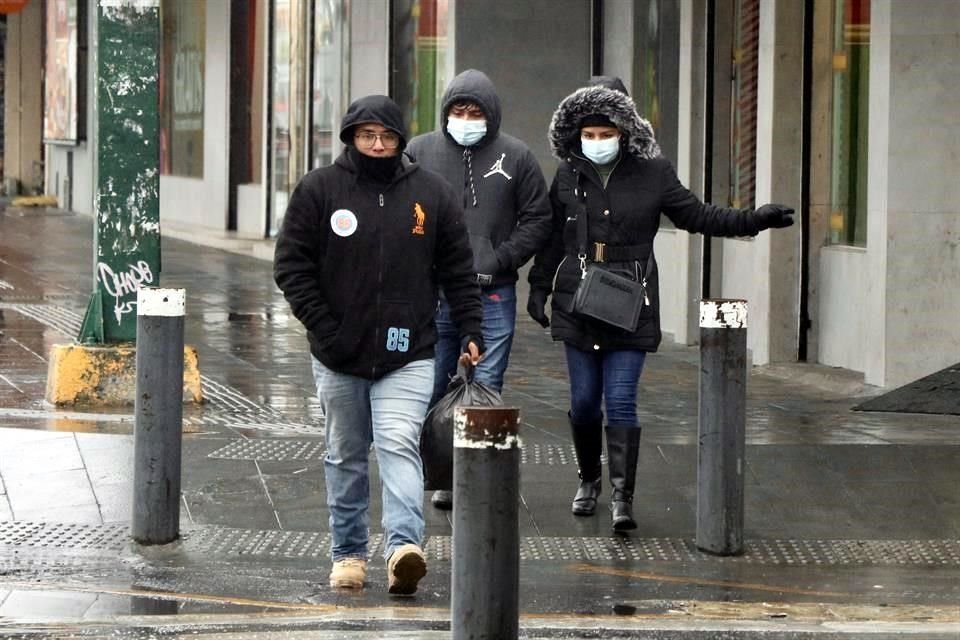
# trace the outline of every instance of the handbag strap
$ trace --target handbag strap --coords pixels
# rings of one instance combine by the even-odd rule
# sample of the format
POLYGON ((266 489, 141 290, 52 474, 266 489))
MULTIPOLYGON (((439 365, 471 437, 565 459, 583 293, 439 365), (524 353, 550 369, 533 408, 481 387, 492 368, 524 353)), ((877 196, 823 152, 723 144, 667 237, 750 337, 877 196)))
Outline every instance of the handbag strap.
MULTIPOLYGON (((586 267, 589 245, 587 212, 585 191, 582 187, 582 179, 581 172, 577 169, 573 169, 576 180, 574 195, 582 206, 577 215, 577 257, 579 261, 582 279, 586 276, 586 267)), ((654 256, 652 242, 645 267, 638 278, 646 286, 646 279, 653 270, 654 256)))

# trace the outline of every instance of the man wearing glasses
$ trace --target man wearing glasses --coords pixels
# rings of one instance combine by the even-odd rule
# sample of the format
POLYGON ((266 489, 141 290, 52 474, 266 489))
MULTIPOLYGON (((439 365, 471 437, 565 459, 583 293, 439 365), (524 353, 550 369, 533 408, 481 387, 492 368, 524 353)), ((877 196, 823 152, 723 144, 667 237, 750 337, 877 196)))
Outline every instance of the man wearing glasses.
POLYGON ((276 244, 273 276, 295 315, 307 330, 318 397, 325 415, 327 453, 324 461, 333 566, 329 578, 332 588, 361 588, 365 581, 368 546, 369 448, 374 447, 382 483, 382 517, 390 594, 413 594, 427 569, 423 552, 423 472, 419 452, 419 436, 433 388, 436 294, 439 285, 445 290, 460 337, 459 358, 476 365, 484 348, 481 333, 482 308, 469 241, 458 198, 440 176, 421 169, 401 153, 406 143, 400 108, 387 96, 367 96, 352 103, 343 119, 340 138, 347 147, 333 165, 312 171, 301 179, 291 197, 276 244))
MULTIPOLYGON (((441 100, 441 125, 439 130, 412 139, 406 152, 425 168, 439 172, 460 195, 474 256, 474 272, 483 294, 483 335, 487 352, 475 371, 474 378, 499 392, 502 388, 515 328, 518 269, 546 244, 551 232, 551 214, 546 184, 538 163, 526 144, 500 130, 501 105, 492 81, 481 71, 469 69, 454 77, 441 100)), ((458 349, 458 333, 451 315, 451 308, 442 297, 437 317, 436 375, 433 402, 439 401, 456 369, 458 349)), ((445 509, 453 507, 451 491, 436 491, 431 499, 435 507, 445 509)))

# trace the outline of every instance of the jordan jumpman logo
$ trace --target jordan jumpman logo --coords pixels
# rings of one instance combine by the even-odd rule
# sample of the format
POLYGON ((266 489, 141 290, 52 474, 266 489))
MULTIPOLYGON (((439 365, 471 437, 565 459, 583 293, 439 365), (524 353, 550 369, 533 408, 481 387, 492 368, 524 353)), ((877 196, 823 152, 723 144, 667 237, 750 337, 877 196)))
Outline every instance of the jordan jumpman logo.
POLYGON ((510 175, 506 173, 502 167, 503 162, 505 157, 505 153, 502 153, 500 157, 492 166, 483 176, 485 178, 489 177, 495 174, 500 174, 508 180, 513 179, 510 175))

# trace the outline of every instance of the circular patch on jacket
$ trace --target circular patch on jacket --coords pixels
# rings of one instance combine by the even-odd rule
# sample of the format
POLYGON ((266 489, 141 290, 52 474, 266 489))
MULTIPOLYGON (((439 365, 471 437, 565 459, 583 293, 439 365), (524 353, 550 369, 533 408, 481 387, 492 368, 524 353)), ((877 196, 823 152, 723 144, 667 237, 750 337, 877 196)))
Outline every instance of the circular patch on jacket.
POLYGON ((346 209, 338 209, 331 216, 330 221, 332 229, 336 234, 342 237, 346 237, 351 235, 356 231, 358 224, 357 218, 354 213, 346 209))

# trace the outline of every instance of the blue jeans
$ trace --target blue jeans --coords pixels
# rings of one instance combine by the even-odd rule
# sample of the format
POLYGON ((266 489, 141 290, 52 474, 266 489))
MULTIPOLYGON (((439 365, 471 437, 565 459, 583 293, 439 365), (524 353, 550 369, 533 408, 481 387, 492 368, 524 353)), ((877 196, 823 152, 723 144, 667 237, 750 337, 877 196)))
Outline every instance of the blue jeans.
MULTIPOLYGON (((485 384, 500 392, 507 367, 515 329, 516 313, 516 290, 514 284, 487 290, 482 292, 483 306, 482 333, 486 351, 483 358, 475 369, 474 380, 485 384)), ((432 404, 442 397, 450 380, 456 374, 458 357, 461 353, 460 336, 446 300, 441 300, 435 320, 437 332, 437 342, 435 346, 435 363, 436 371, 432 404)))
POLYGON ((410 543, 421 545, 424 527, 422 503, 423 495, 423 471, 419 449, 419 440, 433 384, 434 364, 431 359, 414 361, 376 381, 334 372, 313 358, 312 362, 318 397, 325 415, 327 448, 324 464, 331 537, 331 555, 334 562, 349 557, 366 558, 368 545, 369 472, 368 465, 370 444, 374 446, 382 484, 382 526, 385 536, 384 557, 388 558, 397 547, 410 543))
POLYGON ((637 386, 645 360, 646 352, 637 350, 602 350, 586 352, 565 344, 566 357, 570 382, 571 408, 571 421, 576 424, 588 424, 602 419, 601 402, 605 404, 608 425, 619 427, 639 427, 636 409, 637 386))

